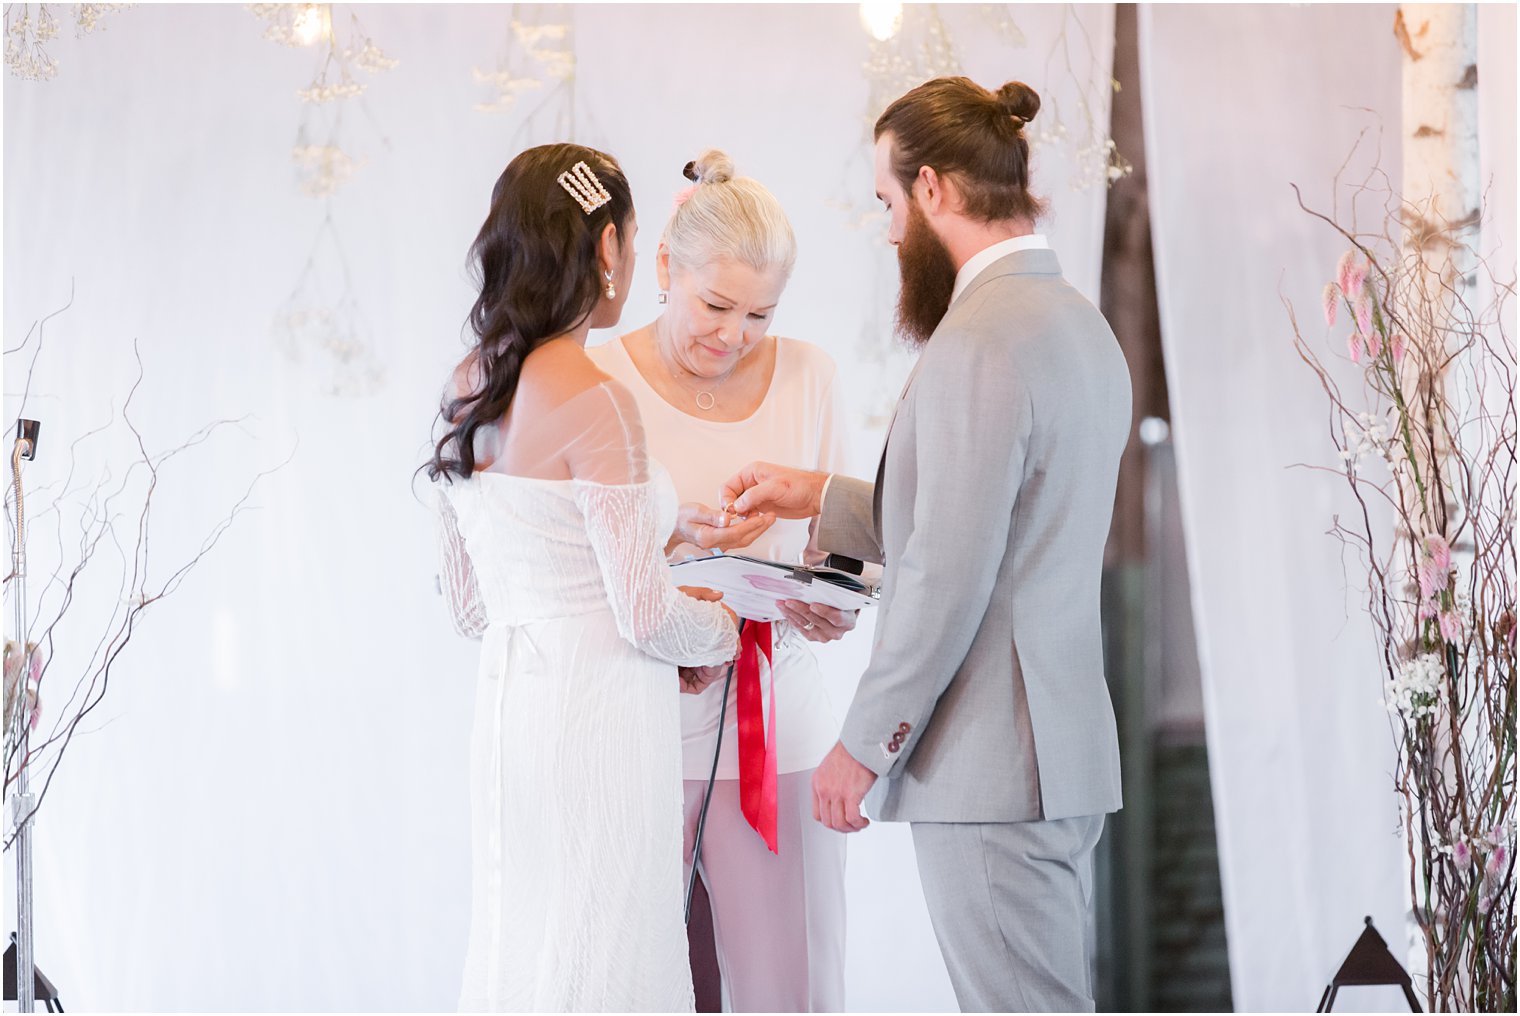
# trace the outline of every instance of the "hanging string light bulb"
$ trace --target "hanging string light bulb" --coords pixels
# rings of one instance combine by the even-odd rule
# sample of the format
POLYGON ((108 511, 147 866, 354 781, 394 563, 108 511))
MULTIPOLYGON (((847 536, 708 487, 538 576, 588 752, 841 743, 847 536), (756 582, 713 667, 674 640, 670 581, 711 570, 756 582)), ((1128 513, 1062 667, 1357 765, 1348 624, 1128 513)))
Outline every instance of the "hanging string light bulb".
POLYGON ((868 33, 878 42, 884 42, 892 38, 902 28, 903 4, 891 2, 862 2, 860 6, 860 17, 868 33))
POLYGON ((296 42, 302 46, 312 46, 329 38, 331 34, 331 17, 329 5, 319 4, 303 4, 295 16, 292 25, 292 33, 296 42))

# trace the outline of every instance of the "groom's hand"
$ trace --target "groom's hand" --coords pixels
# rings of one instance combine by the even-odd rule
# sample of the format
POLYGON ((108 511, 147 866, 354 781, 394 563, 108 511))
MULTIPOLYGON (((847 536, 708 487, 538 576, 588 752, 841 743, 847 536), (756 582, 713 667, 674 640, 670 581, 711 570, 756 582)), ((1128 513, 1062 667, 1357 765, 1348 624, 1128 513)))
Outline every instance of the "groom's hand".
POLYGON ((862 830, 871 823, 860 811, 861 802, 877 778, 876 774, 853 758, 839 742, 834 747, 815 771, 813 778, 814 818, 829 828, 844 833, 862 830))
POLYGON ((790 519, 812 518, 820 513, 823 489, 828 479, 829 473, 808 471, 761 462, 752 462, 725 483, 720 496, 720 508, 731 508, 735 513, 746 516, 756 512, 763 512, 790 519))

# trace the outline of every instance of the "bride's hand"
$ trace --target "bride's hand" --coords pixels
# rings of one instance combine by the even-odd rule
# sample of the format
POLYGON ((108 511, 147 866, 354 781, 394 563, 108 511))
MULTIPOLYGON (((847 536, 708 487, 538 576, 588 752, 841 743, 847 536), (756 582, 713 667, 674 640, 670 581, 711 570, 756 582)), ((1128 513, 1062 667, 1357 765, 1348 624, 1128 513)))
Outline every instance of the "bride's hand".
POLYGON ((680 506, 675 532, 667 551, 680 543, 687 543, 706 550, 717 549, 725 552, 746 547, 772 526, 776 519, 774 514, 763 513, 754 515, 741 521, 737 517, 697 502, 689 502, 680 506))
POLYGON ((678 667, 680 680, 680 691, 684 694, 700 694, 712 683, 725 677, 728 669, 728 664, 706 667, 678 667))
POLYGON ((718 602, 728 614, 736 629, 741 625, 736 613, 725 604, 721 604, 724 595, 719 591, 704 587, 684 586, 678 586, 678 590, 688 596, 704 602, 718 602))

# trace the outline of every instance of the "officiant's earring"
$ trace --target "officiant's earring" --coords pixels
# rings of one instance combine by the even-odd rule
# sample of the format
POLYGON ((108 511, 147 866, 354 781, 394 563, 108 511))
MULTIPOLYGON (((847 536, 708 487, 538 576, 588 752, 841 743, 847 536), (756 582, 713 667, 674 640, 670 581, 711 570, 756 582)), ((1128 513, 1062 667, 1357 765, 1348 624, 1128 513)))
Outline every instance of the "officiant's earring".
POLYGON ((610 269, 604 273, 607 282, 605 292, 606 297, 610 300, 615 299, 616 295, 616 289, 613 280, 614 273, 610 269))
POLYGON ((658 295, 657 302, 663 305, 668 303, 668 292, 661 290, 658 295))

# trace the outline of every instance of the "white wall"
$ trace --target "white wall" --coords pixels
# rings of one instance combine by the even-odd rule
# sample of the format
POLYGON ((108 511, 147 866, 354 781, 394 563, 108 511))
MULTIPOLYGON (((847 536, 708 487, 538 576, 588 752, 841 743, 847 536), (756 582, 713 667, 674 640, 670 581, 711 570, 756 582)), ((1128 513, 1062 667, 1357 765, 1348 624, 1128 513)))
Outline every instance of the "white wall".
MULTIPOLYGON (((368 33, 401 62, 345 114, 344 133, 367 162, 332 204, 357 300, 385 374, 383 388, 364 398, 324 395, 322 359, 292 362, 270 329, 310 250, 323 209, 297 192, 289 157, 313 55, 263 42, 261 24, 241 6, 144 6, 107 19, 92 36, 56 40, 57 80, 4 83, 4 326, 7 350, 74 290, 73 308, 49 325, 27 410, 44 421, 41 456, 26 474, 34 489, 61 482, 72 443, 119 408, 134 371, 130 342, 139 340, 147 374, 134 412, 151 450, 172 447, 209 420, 252 416, 166 470, 152 533, 155 571, 189 553, 257 472, 294 458, 257 487, 253 505, 175 596, 154 607, 116 671, 109 696, 61 770, 37 828, 38 961, 73 1010, 450 1009, 458 987, 469 903, 465 763, 475 646, 453 638, 435 593, 430 518, 409 489, 471 297, 462 264, 498 172, 519 147, 555 139, 548 118, 485 114, 470 109, 489 95, 469 74, 506 51, 507 7, 358 7, 368 33)), ((802 7, 577 7, 576 139, 614 151, 630 173, 643 223, 640 277, 625 323, 632 327, 654 316, 653 245, 683 164, 706 145, 721 145, 783 199, 802 242, 797 270, 777 318, 777 330, 823 344, 844 366, 858 421, 892 400, 908 365, 887 335, 896 268, 877 226, 854 223, 871 205, 863 65, 868 48, 853 5, 802 7)), ((877 825, 851 842, 849 982, 851 1008, 883 1011, 954 1008, 917 885, 906 828, 877 825)), ((969 73, 987 85, 1017 76, 1074 109, 1074 86, 1061 57, 1046 63, 1066 16, 1057 8, 1018 6, 1023 48, 990 30, 976 6, 945 11, 969 73)), ((1069 189, 1066 161, 1054 150, 1035 169, 1056 210, 1048 227, 1072 280, 1095 296, 1103 193, 1069 189)), ((1064 23, 1082 75, 1085 29, 1106 82, 1113 18, 1099 5, 1064 23)), ((847 703, 870 637, 868 627, 827 654, 830 695, 847 703)), ((43 520, 31 544, 33 576, 50 574, 61 550, 43 520)), ((91 631, 81 626, 63 636, 51 679, 64 681, 91 631)), ((17 415, 27 359, 5 359, 6 419, 17 415)), ((107 459, 99 439, 81 446, 77 480, 98 476, 107 459)), ((862 426, 856 441, 861 472, 871 470, 880 435, 862 426)), ((517 16, 540 21, 556 14, 519 6, 517 16)), ((45 703, 57 707, 66 689, 47 687, 45 703)))

